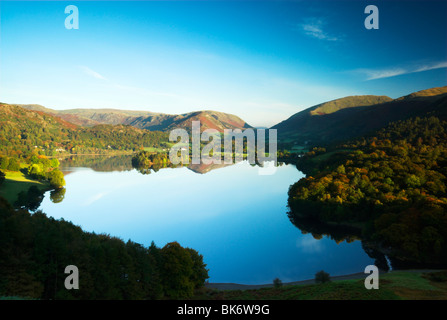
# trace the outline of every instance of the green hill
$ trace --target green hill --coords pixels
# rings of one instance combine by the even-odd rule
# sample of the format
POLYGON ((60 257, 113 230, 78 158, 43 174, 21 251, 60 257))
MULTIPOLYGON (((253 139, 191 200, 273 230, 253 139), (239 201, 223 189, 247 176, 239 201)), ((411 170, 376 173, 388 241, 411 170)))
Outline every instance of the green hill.
POLYGON ((423 90, 394 100, 385 96, 352 96, 335 100, 312 107, 295 114, 288 119, 272 127, 278 130, 278 137, 281 142, 288 143, 317 145, 354 138, 381 128, 394 121, 402 120, 431 113, 442 118, 446 115, 444 110, 447 105, 447 86, 423 90))
POLYGON ((351 96, 326 102, 316 106, 312 108, 309 113, 312 115, 324 115, 333 113, 343 109, 364 106, 369 106, 385 102, 391 101, 392 99, 386 96, 363 95, 361 96, 351 96))

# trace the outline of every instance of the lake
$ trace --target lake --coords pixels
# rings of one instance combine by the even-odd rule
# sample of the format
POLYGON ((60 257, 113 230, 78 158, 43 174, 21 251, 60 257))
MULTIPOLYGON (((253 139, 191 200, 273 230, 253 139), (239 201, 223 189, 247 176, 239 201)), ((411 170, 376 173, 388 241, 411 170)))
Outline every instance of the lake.
POLYGON ((87 232, 103 233, 149 246, 153 240, 158 247, 177 240, 183 247, 190 247, 202 254, 209 270, 210 282, 228 282, 246 284, 258 284, 271 283, 276 277, 285 282, 313 279, 317 271, 324 270, 332 276, 363 272, 367 265, 374 264, 374 260, 365 253, 360 241, 338 243, 326 236, 318 240, 310 234, 303 234, 287 217, 287 193, 289 186, 304 176, 294 165, 279 165, 273 175, 259 175, 259 168, 244 162, 224 167, 166 168, 145 175, 130 167, 130 158, 123 158, 119 161, 104 161, 101 157, 87 161, 61 161, 61 169, 65 173, 66 191, 63 201, 53 204, 48 191, 39 208, 49 216, 70 221, 87 232))

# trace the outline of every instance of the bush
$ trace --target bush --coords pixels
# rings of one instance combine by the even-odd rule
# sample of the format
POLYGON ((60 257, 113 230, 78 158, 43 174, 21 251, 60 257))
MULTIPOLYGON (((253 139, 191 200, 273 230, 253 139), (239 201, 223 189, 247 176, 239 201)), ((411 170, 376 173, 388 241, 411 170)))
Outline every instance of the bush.
POLYGON ((329 273, 324 272, 326 271, 321 270, 315 274, 315 282, 318 283, 326 283, 331 281, 329 273))
POLYGON ((438 272, 431 272, 424 275, 424 277, 434 282, 446 282, 447 280, 447 271, 442 271, 438 272))
POLYGON ((273 281, 274 288, 279 288, 283 286, 283 285, 282 281, 278 278, 275 278, 273 281))

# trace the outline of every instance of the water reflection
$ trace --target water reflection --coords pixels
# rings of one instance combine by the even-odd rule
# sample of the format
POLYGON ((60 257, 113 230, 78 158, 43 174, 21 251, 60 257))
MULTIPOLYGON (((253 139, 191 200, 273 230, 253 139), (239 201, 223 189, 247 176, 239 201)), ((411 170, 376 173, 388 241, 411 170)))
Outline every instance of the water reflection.
POLYGON ((32 212, 36 211, 39 207, 44 198, 44 194, 45 192, 40 190, 37 186, 32 186, 26 191, 22 191, 18 194, 16 202, 14 203, 14 207, 17 208, 26 209, 32 212))
POLYGON ((133 170, 132 163, 132 155, 125 154, 127 155, 116 155, 112 156, 98 155, 74 155, 67 157, 59 159, 61 168, 65 168, 65 174, 68 171, 67 168, 77 168, 81 167, 94 169, 94 171, 103 172, 124 171, 128 171, 133 170))
MULTIPOLYGON (((26 191, 21 191, 17 196, 17 200, 13 203, 13 207, 17 209, 25 209, 31 212, 37 211, 45 197, 45 194, 47 191, 39 189, 37 186, 32 186, 26 191)), ((54 190, 49 191, 50 195, 50 200, 54 203, 58 203, 62 202, 65 196, 66 189, 64 188, 52 189, 54 190)))
MULTIPOLYGON (((345 226, 330 225, 307 218, 301 218, 299 215, 288 212, 289 220, 304 234, 311 235, 311 238, 305 238, 300 241, 302 241, 301 246, 308 250, 320 250, 318 245, 320 239, 327 237, 339 244, 344 242, 349 243, 356 241, 361 241, 363 249, 370 258, 374 259, 374 264, 380 269, 387 272, 391 267, 389 263, 389 259, 377 248, 375 244, 362 241, 361 240, 361 231, 357 228, 345 226)), ((395 264, 394 260, 390 260, 390 264, 395 264)))
POLYGON ((53 203, 58 203, 62 202, 65 196, 66 190, 65 188, 61 188, 53 190, 50 193, 50 198, 53 203))
MULTIPOLYGON (((283 282, 313 278, 315 272, 323 269, 333 275, 362 272, 365 266, 374 262, 365 252, 360 241, 345 241, 337 243, 331 236, 321 233, 316 229, 303 234, 287 217, 287 191, 290 185, 299 180, 303 175, 292 165, 282 164, 274 175, 266 176, 259 175, 258 168, 245 162, 223 167, 209 166, 151 169, 151 176, 142 175, 135 170, 113 171, 115 160, 108 158, 96 163, 72 159, 66 162, 61 161, 61 169, 72 171, 66 178, 66 192, 62 194, 47 194, 40 208, 50 216, 71 221, 88 232, 105 233, 148 246, 154 241, 157 246, 162 246, 168 242, 177 241, 184 246, 196 249, 203 255, 210 271, 210 282, 234 282, 250 284, 269 283, 278 276, 283 282), (95 168, 73 168, 74 164, 83 166, 91 165, 95 168)), ((125 163, 131 162, 131 157, 124 159, 125 163)))

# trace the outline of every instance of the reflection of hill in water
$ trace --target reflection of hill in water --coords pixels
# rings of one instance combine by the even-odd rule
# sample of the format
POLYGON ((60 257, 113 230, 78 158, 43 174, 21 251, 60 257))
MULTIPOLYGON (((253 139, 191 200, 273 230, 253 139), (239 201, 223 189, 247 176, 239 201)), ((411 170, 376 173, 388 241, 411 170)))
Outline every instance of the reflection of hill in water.
MULTIPOLYGON (((191 164, 187 167, 192 171, 197 173, 204 174, 210 172, 210 171, 230 166, 231 166, 237 163, 226 164, 224 164, 223 160, 221 164, 203 164, 205 163, 197 164, 191 164)), ((264 167, 262 163, 256 162, 256 164, 252 164, 252 166, 264 167)), ((277 162, 276 167, 281 166, 286 164, 283 162, 277 162)))
POLYGON ((122 171, 129 171, 133 169, 131 161, 132 159, 132 155, 118 155, 114 156, 98 155, 93 156, 89 155, 74 155, 60 160, 60 166, 64 173, 64 174, 68 174, 71 172, 69 168, 78 167, 85 167, 93 169, 95 171, 103 172, 122 171))
POLYGON ((310 234, 317 240, 327 237, 339 244, 345 241, 348 243, 355 241, 360 241, 363 249, 369 257, 375 260, 375 265, 380 269, 386 271, 392 269, 396 270, 415 269, 443 269, 445 265, 419 263, 401 259, 395 256, 390 255, 391 251, 387 248, 381 246, 380 244, 373 241, 368 241, 363 238, 362 232, 358 228, 333 224, 326 224, 320 221, 310 219, 288 212, 289 218, 292 224, 296 226, 303 234, 310 234))
POLYGON ((304 234, 310 233, 314 239, 320 240, 324 237, 327 237, 339 244, 343 242, 350 243, 354 241, 361 241, 363 250, 368 254, 368 256, 375 260, 375 265, 382 270, 388 271, 390 267, 388 262, 390 262, 394 269, 399 263, 388 257, 377 248, 372 243, 368 243, 362 240, 361 231, 357 228, 338 225, 331 225, 307 218, 302 218, 297 215, 292 214, 288 212, 289 220, 304 234))
MULTIPOLYGON (((117 155, 113 156, 99 155, 73 155, 66 158, 60 159, 60 167, 64 174, 67 175, 74 171, 69 168, 81 167, 90 168, 96 171, 102 172, 123 171, 129 171, 133 169, 132 162, 132 155, 117 155)), ((198 174, 205 174, 211 171, 233 165, 235 163, 229 164, 224 164, 222 160, 222 164, 191 164, 183 166, 198 174)), ((139 172, 146 174, 150 171, 156 172, 162 169, 170 167, 168 166, 154 165, 149 168, 136 168, 139 172)), ((281 166, 283 163, 279 161, 278 166, 281 166)), ((260 164, 256 164, 258 167, 260 164)))
POLYGON ((231 164, 223 164, 225 163, 219 164, 206 164, 202 163, 200 164, 190 164, 187 168, 196 173, 203 174, 210 172, 210 171, 222 168, 233 165, 233 163, 231 164))
MULTIPOLYGON (((162 169, 169 168, 176 168, 185 167, 197 174, 205 174, 215 170, 223 168, 233 165, 237 163, 225 164, 222 160, 222 164, 213 164, 215 163, 207 164, 203 163, 197 164, 191 164, 182 166, 182 165, 175 166, 171 165, 167 165, 153 164, 152 166, 139 168, 134 168, 143 174, 149 174, 152 172, 157 172, 162 169)), ((256 163, 251 166, 255 166, 264 167, 260 163, 256 163)), ((281 166, 286 164, 282 162, 278 162, 276 166, 281 166)))

